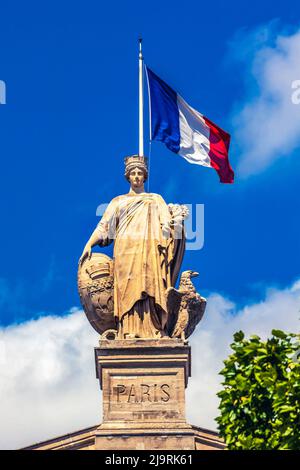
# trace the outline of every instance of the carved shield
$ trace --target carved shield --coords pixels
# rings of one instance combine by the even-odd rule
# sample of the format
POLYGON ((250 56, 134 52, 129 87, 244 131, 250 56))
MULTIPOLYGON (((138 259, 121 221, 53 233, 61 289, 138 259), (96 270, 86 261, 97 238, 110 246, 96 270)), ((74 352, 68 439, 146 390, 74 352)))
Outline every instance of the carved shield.
POLYGON ((114 315, 113 288, 113 260, 105 254, 99 253, 92 253, 91 258, 84 261, 82 265, 79 265, 78 274, 78 289, 82 305, 89 322, 98 333, 102 334, 107 330, 112 329, 116 329, 116 325, 114 315))

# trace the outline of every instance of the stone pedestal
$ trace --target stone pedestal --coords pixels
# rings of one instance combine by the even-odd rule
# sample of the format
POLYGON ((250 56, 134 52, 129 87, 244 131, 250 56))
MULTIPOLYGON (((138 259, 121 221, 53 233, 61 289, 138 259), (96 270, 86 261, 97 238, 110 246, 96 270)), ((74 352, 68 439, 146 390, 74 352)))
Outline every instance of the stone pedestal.
POLYGON ((180 340, 169 339, 151 340, 134 339, 136 340, 101 340, 99 349, 95 347, 96 372, 100 382, 100 386, 103 391, 103 423, 96 429, 95 442, 95 448, 109 450, 131 450, 135 449, 156 450, 195 450, 195 436, 191 425, 187 424, 185 418, 185 392, 190 374, 190 347, 180 340))

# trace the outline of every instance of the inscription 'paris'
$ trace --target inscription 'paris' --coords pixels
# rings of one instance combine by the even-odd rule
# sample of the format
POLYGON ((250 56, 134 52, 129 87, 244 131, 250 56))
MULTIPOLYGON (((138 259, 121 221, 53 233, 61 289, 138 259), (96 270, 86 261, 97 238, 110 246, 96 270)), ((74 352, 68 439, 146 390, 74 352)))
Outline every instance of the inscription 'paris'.
POLYGON ((171 396, 170 393, 170 386, 167 384, 154 384, 150 385, 146 384, 135 385, 133 384, 126 386, 122 384, 119 384, 114 388, 114 392, 116 396, 117 402, 137 403, 150 402, 168 402, 171 396))

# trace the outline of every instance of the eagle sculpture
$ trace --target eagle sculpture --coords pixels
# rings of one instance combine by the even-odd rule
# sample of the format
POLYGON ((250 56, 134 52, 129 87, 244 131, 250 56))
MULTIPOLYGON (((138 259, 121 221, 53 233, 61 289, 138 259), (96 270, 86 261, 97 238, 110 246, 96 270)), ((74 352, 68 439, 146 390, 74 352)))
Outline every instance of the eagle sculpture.
POLYGON ((197 272, 190 270, 182 272, 178 289, 171 287, 166 290, 167 298, 168 322, 167 327, 170 337, 177 338, 186 339, 191 335, 202 318, 203 317, 206 305, 206 299, 201 296, 196 291, 195 287, 192 282, 191 278, 198 276, 197 272))

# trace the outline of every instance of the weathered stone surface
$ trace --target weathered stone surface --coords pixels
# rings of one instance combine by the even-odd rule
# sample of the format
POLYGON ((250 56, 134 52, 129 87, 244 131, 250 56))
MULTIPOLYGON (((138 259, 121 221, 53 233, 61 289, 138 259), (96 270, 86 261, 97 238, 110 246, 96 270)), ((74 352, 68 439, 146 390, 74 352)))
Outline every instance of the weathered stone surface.
POLYGON ((87 428, 64 435, 53 438, 46 441, 39 442, 35 444, 29 446, 20 450, 95 450, 95 432, 98 426, 92 426, 94 427, 87 428))
POLYGON ((191 349, 183 340, 166 338, 158 340, 135 339, 129 340, 100 340, 100 345, 95 349, 96 371, 103 394, 103 421, 100 425, 26 447, 33 450, 135 450, 224 450, 224 444, 215 432, 192 426, 185 421, 185 392, 191 372, 191 349))
MULTIPOLYGON (((60 436, 41 442, 35 444, 25 448, 22 450, 96 450, 95 445, 95 435, 98 425, 92 427, 74 432, 66 435, 60 436)), ((195 450, 221 450, 225 448, 223 441, 219 438, 217 433, 209 430, 194 426, 191 427, 195 440, 195 450)), ((105 441, 103 440, 104 447, 97 450, 108 450, 105 446, 105 441)), ((155 441, 153 440, 153 445, 155 445, 155 441)), ((177 445, 175 449, 179 449, 177 445)), ((161 439, 164 439, 163 434, 161 439)), ((155 449, 154 446, 151 450, 155 449)))
POLYGON ((165 339, 153 340, 133 339, 131 340, 100 340, 100 348, 95 348, 95 352, 97 376, 100 380, 100 385, 103 391, 103 422, 96 431, 95 448, 118 449, 195 449, 195 440, 191 425, 186 424, 185 413, 185 391, 190 373, 190 347, 178 339, 165 339))
MULTIPOLYGON (((159 194, 145 192, 144 183, 148 176, 147 160, 144 156, 134 155, 125 158, 125 175, 130 185, 130 191, 114 198, 107 207, 100 221, 87 242, 79 261, 78 286, 83 307, 92 326, 102 334, 108 329, 117 329, 118 339, 145 338, 160 338, 170 335, 167 326, 168 318, 166 290, 175 286, 185 250, 185 241, 184 220, 188 215, 188 207, 177 204, 167 204, 159 194), (114 261, 105 258, 101 261, 98 255, 92 254, 92 248, 97 245, 106 246, 114 242, 114 261)), ((194 328, 195 318, 200 318, 198 314, 189 315, 189 311, 185 309, 188 316, 188 322, 181 320, 186 314, 182 305, 180 319, 174 334, 179 337, 194 328)))
POLYGON ((116 329, 116 325, 114 315, 113 290, 113 260, 105 254, 99 253, 93 253, 90 259, 86 260, 83 266, 80 265, 78 271, 78 289, 82 306, 90 323, 97 332, 102 334, 108 330, 112 330, 116 329))

